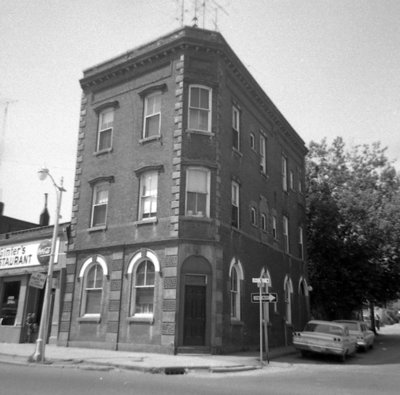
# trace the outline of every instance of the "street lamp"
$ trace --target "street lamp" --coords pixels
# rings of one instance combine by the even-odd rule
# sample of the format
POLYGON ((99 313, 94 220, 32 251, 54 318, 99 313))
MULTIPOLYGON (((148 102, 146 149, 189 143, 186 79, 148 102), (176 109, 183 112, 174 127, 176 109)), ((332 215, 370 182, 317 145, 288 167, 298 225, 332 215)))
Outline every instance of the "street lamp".
POLYGON ((38 176, 41 181, 45 180, 49 176, 56 190, 57 198, 57 203, 54 228, 53 233, 51 247, 50 258, 48 268, 44 298, 39 328, 38 337, 36 342, 36 346, 34 354, 30 358, 31 361, 36 362, 45 362, 45 347, 48 330, 50 300, 52 285, 53 270, 55 258, 56 243, 58 234, 58 230, 62 193, 66 191, 63 187, 63 178, 61 178, 60 186, 56 184, 48 169, 44 168, 38 171, 38 176))

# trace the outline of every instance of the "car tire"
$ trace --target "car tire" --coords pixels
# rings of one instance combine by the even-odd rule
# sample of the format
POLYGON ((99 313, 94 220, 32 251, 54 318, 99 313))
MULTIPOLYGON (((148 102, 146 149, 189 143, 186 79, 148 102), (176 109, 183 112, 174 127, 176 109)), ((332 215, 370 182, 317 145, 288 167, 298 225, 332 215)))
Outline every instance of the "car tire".
POLYGON ((305 350, 301 350, 301 356, 304 357, 308 357, 309 356, 309 352, 305 350))

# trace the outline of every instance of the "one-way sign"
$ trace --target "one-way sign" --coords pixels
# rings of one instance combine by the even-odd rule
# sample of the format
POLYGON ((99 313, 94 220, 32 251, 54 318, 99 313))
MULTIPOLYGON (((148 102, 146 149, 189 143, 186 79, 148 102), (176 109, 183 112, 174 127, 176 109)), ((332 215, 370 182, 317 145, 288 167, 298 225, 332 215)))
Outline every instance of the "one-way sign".
MULTIPOLYGON (((277 294, 278 293, 262 293, 261 296, 261 301, 264 302, 275 303, 278 301, 277 294)), ((251 302, 254 303, 259 303, 260 301, 260 294, 258 293, 251 293, 251 302)))

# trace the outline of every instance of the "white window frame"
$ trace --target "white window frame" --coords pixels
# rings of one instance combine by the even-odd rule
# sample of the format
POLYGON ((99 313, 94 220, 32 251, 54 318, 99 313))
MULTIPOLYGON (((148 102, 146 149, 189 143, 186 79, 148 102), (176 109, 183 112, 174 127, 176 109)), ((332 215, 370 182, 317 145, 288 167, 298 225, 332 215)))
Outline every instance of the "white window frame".
POLYGON ((113 137, 113 131, 115 115, 115 109, 112 107, 107 107, 99 113, 98 120, 98 125, 97 142, 96 151, 98 152, 110 150, 112 149, 113 137), (105 147, 100 147, 102 139, 102 135, 106 133, 109 132, 110 134, 110 142, 109 146, 105 147), (110 113, 112 114, 112 120, 110 125, 109 123, 103 126, 103 118, 110 113))
POLYGON ((149 259, 141 259, 135 266, 134 272, 131 284, 132 288, 131 297, 131 311, 129 315, 139 317, 154 317, 155 299, 155 292, 156 272, 154 263, 149 259), (148 290, 152 291, 152 311, 143 312, 137 310, 137 301, 138 295, 140 290, 148 290), (137 275, 138 269, 144 264, 145 266, 145 280, 144 284, 137 285, 137 275), (150 272, 148 268, 149 263, 153 269, 153 282, 147 284, 147 277, 150 272))
POLYGON ((142 138, 147 139, 154 138, 160 136, 161 126, 161 105, 162 91, 157 91, 152 93, 145 96, 144 101, 144 110, 143 129, 142 138), (154 117, 158 117, 158 129, 156 133, 149 135, 147 128, 147 120, 154 117), (155 108, 157 104, 155 101, 152 109, 149 108, 149 99, 158 97, 159 103, 159 109, 155 108), (149 114, 148 111, 152 111, 149 114))
POLYGON ((109 183, 107 182, 102 182, 95 184, 93 188, 92 204, 91 213, 91 219, 90 223, 92 228, 93 227, 106 226, 107 222, 107 218, 109 201, 109 190, 110 192, 109 183), (104 221, 104 222, 95 224, 95 212, 100 206, 105 206, 104 221), (103 191, 107 191, 107 197, 105 202, 99 202, 98 199, 98 193, 103 191))
POLYGON ((266 152, 266 148, 267 144, 266 143, 266 138, 262 135, 260 135, 260 168, 262 173, 266 175, 267 169, 266 152))
POLYGON ((133 256, 128 265, 127 274, 130 279, 130 304, 128 313, 130 318, 134 320, 148 322, 152 323, 154 319, 155 310, 156 304, 156 294, 157 288, 158 276, 160 272, 160 264, 159 260, 154 252, 150 250, 145 249, 138 252, 133 256), (138 313, 136 310, 136 276, 137 270, 143 261, 148 261, 152 263, 154 267, 154 283, 152 286, 154 290, 153 295, 153 313, 138 313))
MULTIPOLYGON (((157 170, 149 170, 151 171, 146 171, 140 174, 139 185, 139 212, 138 217, 140 221, 153 220, 157 218, 158 202, 158 179, 159 175, 157 170), (146 217, 147 211, 145 213, 146 207, 146 202, 148 199, 150 202, 150 215, 146 217), (149 179, 151 184, 155 183, 155 188, 156 189, 149 188, 149 192, 143 190, 148 185, 149 179), (153 211, 154 205, 155 203, 155 211, 153 211)), ((150 186, 154 187, 154 185, 150 186)))
MULTIPOLYGON (((107 265, 105 259, 99 256, 91 257, 84 262, 79 273, 78 278, 82 285, 81 297, 80 316, 83 317, 93 318, 100 317, 103 304, 104 291, 105 279, 108 274, 108 270, 107 265), (100 308, 98 313, 87 313, 87 286, 87 277, 90 270, 96 265, 100 266, 102 270, 102 282, 100 302, 100 308)), ((99 287, 95 289, 100 289, 99 287)))
POLYGON ((211 173, 209 169, 201 167, 188 167, 186 170, 186 185, 185 198, 186 196, 185 203, 185 215, 189 216, 200 217, 210 217, 210 183, 211 173), (188 192, 199 194, 203 192, 189 190, 189 181, 191 172, 201 172, 205 173, 206 179, 206 193, 205 191, 206 197, 206 211, 202 215, 197 212, 193 213, 188 207, 188 192))
POLYGON ((289 220, 287 216, 283 216, 282 219, 282 223, 283 227, 282 231, 283 235, 283 247, 285 252, 288 253, 290 252, 289 233, 289 220))
POLYGON ((238 151, 240 151, 240 111, 238 107, 234 105, 232 107, 232 147, 238 151))
POLYGON ((240 187, 238 183, 234 181, 232 181, 231 186, 231 199, 232 213, 232 217, 231 222, 233 227, 239 229, 240 225, 240 187), (233 210, 236 210, 237 223, 233 225, 233 210))
POLYGON ((287 159, 283 154, 282 157, 282 187, 285 192, 288 190, 288 166, 287 159))
POLYGON ((207 133, 211 133, 211 129, 212 107, 212 89, 208 87, 201 85, 189 85, 189 92, 188 115, 188 129, 190 130, 202 132, 207 133), (206 91, 208 94, 208 108, 196 107, 192 104, 192 89, 198 89, 206 91), (192 125, 192 117, 193 119, 192 112, 202 112, 207 115, 207 128, 201 128, 200 125, 192 125))

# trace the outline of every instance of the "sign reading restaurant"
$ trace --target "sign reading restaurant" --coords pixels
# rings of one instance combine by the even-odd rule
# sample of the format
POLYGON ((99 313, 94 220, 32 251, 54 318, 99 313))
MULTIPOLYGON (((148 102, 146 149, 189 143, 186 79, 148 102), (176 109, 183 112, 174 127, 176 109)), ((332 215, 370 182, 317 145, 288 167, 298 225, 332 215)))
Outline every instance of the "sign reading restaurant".
MULTIPOLYGON (((37 266, 41 265, 38 256, 38 251, 43 249, 43 240, 33 242, 23 243, 15 245, 4 246, 0 246, 0 269, 9 269, 23 267, 37 266)), ((55 264, 57 261, 59 246, 59 240, 57 240, 56 252, 55 257, 55 264)), ((39 255, 40 258, 40 252, 39 255)))

